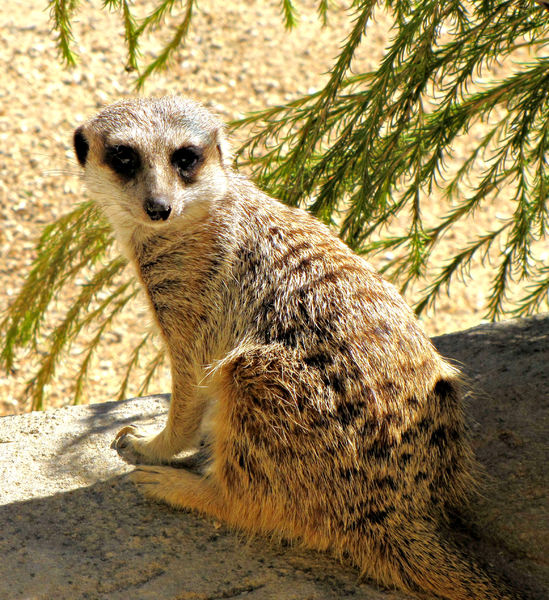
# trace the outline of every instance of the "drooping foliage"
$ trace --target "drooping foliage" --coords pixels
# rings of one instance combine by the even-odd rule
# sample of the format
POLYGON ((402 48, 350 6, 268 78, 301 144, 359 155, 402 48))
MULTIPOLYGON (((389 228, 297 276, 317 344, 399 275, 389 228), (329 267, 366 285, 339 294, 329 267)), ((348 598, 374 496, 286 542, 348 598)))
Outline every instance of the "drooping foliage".
MULTIPOLYGON (((260 185, 288 204, 306 206, 314 214, 337 229, 342 238, 359 253, 392 252, 383 270, 403 288, 415 282, 428 282, 416 306, 417 313, 434 304, 439 295, 479 257, 486 260, 486 277, 492 279, 487 314, 492 320, 505 314, 526 315, 548 306, 549 266, 539 244, 547 248, 549 179, 548 166, 549 134, 549 12, 539 3, 522 0, 491 2, 484 0, 388 0, 384 3, 356 0, 352 3, 353 21, 323 89, 248 117, 232 126, 250 128, 251 134, 236 156, 241 165, 249 166, 260 185), (467 240, 440 264, 432 265, 433 250, 456 225, 473 218, 479 207, 496 206, 500 196, 513 208, 507 217, 494 220, 493 228, 467 240), (390 14, 394 23, 386 53, 375 70, 357 73, 354 68, 370 23, 378 10, 390 14), (494 63, 509 61, 523 47, 530 49, 530 59, 511 68, 505 79, 485 77, 494 63), (480 123, 482 132, 477 145, 465 156, 455 157, 454 149, 461 137, 480 123), (442 207, 437 219, 425 220, 425 199, 435 193, 442 207), (386 226, 405 215, 407 228, 395 236, 386 226), (518 281, 526 292, 521 297, 511 294, 518 281), (427 268, 436 275, 426 279, 427 268)), ((37 343, 55 294, 91 267, 91 276, 59 325, 49 335, 48 353, 27 387, 35 409, 43 407, 45 386, 51 381, 58 363, 80 333, 93 324, 96 330, 82 358, 75 388, 75 402, 80 398, 91 357, 101 343, 102 335, 138 291, 133 280, 118 278, 126 263, 121 259, 105 260, 112 240, 106 226, 87 202, 45 229, 38 245, 38 254, 26 283, 0 323, 4 341, 0 359, 8 370, 13 366, 17 349, 37 343)), ((128 49, 128 67, 137 71, 137 86, 168 63, 189 32, 196 1, 161 0, 147 17, 137 19, 128 0, 105 0, 104 8, 121 13, 128 49), (183 11, 170 41, 150 64, 140 67, 139 40, 178 8, 183 11)), ((49 3, 61 54, 69 66, 78 63, 72 49, 71 20, 78 10, 77 0, 53 0, 49 3)), ((282 0, 282 14, 287 27, 298 26, 294 1, 282 0)), ((147 338, 130 355, 120 392, 121 397, 147 338)), ((160 353, 149 363, 143 389, 163 360, 160 353)), ((319 0, 319 17, 326 23, 329 15, 329 2, 319 0)))

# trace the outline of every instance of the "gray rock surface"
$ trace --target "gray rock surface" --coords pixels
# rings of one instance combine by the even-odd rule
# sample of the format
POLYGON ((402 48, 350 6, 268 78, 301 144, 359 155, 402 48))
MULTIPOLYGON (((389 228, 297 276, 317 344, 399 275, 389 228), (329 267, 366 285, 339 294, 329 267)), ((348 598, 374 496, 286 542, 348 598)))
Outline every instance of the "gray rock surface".
MULTIPOLYGON (((333 561, 328 556, 280 545, 258 538, 250 540, 231 532, 220 523, 144 500, 125 476, 130 469, 109 446, 116 431, 126 424, 153 422, 159 427, 167 409, 167 396, 151 397, 0 418, 0 600, 98 599, 205 600, 223 598, 330 600, 351 597, 357 600, 397 599, 405 596, 357 580, 356 572, 333 561)), ((504 574, 531 599, 543 599, 549 586, 549 533, 547 503, 547 427, 549 420, 549 316, 485 325, 434 340, 443 353, 457 361, 476 388, 467 406, 476 451, 486 471, 484 494, 465 517, 459 539, 495 570, 504 574)))

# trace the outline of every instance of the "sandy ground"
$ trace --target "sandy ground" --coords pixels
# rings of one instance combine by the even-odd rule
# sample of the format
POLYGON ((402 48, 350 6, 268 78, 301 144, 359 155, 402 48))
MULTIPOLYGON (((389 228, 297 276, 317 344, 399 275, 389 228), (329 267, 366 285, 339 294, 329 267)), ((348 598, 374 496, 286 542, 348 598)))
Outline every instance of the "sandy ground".
MULTIPOLYGON (((126 72, 122 24, 118 15, 100 12, 101 2, 83 3, 73 26, 81 63, 71 71, 65 70, 58 59, 45 0, 13 0, 0 8, 0 63, 2 71, 0 91, 0 310, 4 310, 19 290, 34 256, 34 243, 43 226, 71 209, 84 197, 71 144, 73 128, 104 105, 128 95, 135 95, 132 75, 126 72)), ((300 26, 290 33, 284 30, 279 2, 258 0, 246 2, 200 0, 187 45, 178 52, 170 70, 152 78, 143 92, 153 95, 184 93, 199 99, 227 120, 295 98, 322 85, 351 20, 344 7, 335 7, 330 14, 330 27, 322 29, 311 0, 299 3, 300 26)), ((150 322, 143 301, 136 301, 119 319, 114 330, 106 335, 101 351, 90 372, 89 401, 105 401, 115 396, 125 360, 150 322)), ((450 296, 440 299, 436 313, 422 317, 431 335, 470 327, 482 321, 489 281, 481 265, 471 269, 471 280, 453 285, 450 296)), ((29 408, 23 387, 40 357, 40 353, 20 356, 13 374, 0 374, 0 415, 21 412, 29 408)), ((458 227, 446 240, 440 253, 449 255, 473 232, 485 231, 512 208, 502 200, 497 207, 488 207, 477 214, 474 223, 458 227)), ((367 41, 361 46, 358 67, 371 70, 381 58, 389 36, 388 20, 381 15, 368 31, 367 41)), ((57 377, 50 390, 48 406, 60 406, 70 400, 74 378, 74 366, 84 346, 80 343, 74 345, 69 358, 59 367, 57 377)), ((86 281, 79 281, 61 297, 51 311, 50 322, 55 324, 86 281)), ((152 393, 169 391, 169 375, 166 368, 155 380, 150 389, 152 393)), ((144 46, 144 56, 151 56, 163 38, 150 38, 144 46)), ((423 210, 436 216, 441 210, 435 197, 423 210)), ((473 131, 457 154, 474 145, 479 133, 473 131)), ((138 370, 127 394, 136 393, 140 382, 138 370)), ((413 303, 418 288, 409 290, 408 300, 413 303)), ((147 1, 140 3, 144 11, 153 4, 147 1)))

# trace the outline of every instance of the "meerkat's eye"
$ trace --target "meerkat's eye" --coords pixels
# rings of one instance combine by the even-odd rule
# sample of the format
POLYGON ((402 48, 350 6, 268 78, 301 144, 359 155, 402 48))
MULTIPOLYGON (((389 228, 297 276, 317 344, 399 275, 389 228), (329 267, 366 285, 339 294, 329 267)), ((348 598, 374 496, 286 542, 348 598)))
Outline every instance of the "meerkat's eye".
POLYGON ((199 148, 192 146, 185 147, 181 147, 172 154, 171 162, 182 179, 187 182, 191 180, 197 169, 203 160, 203 153, 199 148))
POLYGON ((141 163, 139 155, 133 148, 123 145, 116 145, 107 147, 105 154, 105 162, 118 174, 126 178, 131 179, 136 175, 141 163))

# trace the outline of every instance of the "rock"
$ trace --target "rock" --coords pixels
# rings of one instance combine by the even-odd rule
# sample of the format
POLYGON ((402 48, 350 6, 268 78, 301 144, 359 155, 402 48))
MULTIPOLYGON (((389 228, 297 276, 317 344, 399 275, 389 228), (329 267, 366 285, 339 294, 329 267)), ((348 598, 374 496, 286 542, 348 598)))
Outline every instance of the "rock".
POLYGON ((548 483, 549 446, 547 442, 549 427, 549 314, 530 318, 485 325, 433 339, 440 352, 453 360, 469 379, 472 390, 467 407, 475 451, 484 470, 484 483, 481 497, 472 510, 473 527, 478 540, 475 550, 479 556, 484 556, 521 589, 531 591, 532 597, 546 598, 549 587, 549 538, 548 483))
MULTIPOLYGON (((374 585, 358 581, 356 572, 321 554, 275 544, 261 538, 247 540, 214 521, 148 501, 140 496, 124 475, 131 470, 110 447, 113 436, 124 424, 154 422, 157 428, 167 410, 168 395, 149 397, 0 418, 0 599, 63 599, 202 600, 222 598, 335 600, 350 597, 361 600, 405 598, 401 593, 382 591, 374 585)), ((485 493, 466 516, 468 531, 459 538, 495 569, 506 575, 528 598, 541 600, 549 586, 549 534, 547 522, 547 443, 549 365, 549 315, 524 320, 486 325, 433 340, 443 353, 458 362, 476 388, 467 405, 475 448, 487 475, 485 493)))

